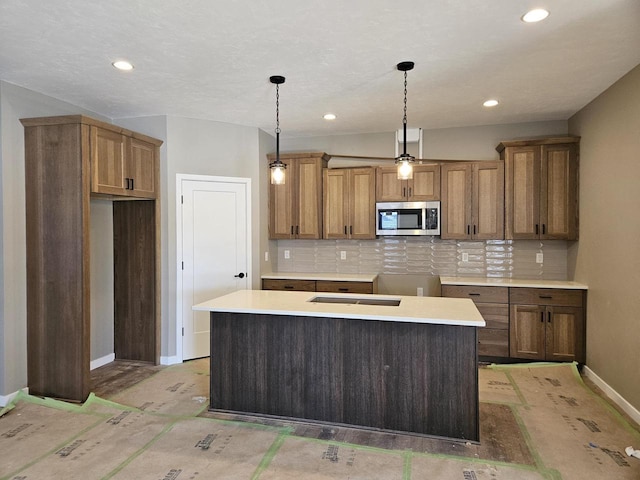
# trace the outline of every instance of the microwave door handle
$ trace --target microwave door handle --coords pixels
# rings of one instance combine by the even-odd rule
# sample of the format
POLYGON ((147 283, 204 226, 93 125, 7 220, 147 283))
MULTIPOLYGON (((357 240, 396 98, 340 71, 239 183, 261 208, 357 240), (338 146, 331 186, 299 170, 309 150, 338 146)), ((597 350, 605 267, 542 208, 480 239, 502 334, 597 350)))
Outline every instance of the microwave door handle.
POLYGON ((424 231, 425 230, 427 229, 426 216, 427 208, 423 208, 422 211, 422 223, 421 227, 424 231))

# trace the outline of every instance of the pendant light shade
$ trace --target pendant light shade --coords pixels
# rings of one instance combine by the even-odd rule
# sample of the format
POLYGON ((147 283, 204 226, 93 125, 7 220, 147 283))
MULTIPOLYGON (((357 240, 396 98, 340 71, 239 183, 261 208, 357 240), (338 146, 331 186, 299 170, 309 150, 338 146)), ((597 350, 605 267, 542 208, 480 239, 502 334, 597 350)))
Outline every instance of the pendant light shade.
POLYGON ((285 171, 286 173, 286 164, 282 163, 280 159, 279 144, 280 129, 279 124, 279 86, 285 82, 285 77, 281 76, 270 76, 270 82, 276 85, 276 127, 275 131, 276 135, 276 159, 268 165, 271 171, 271 184, 280 185, 285 184, 286 178, 285 171))
POLYGON ((398 168, 397 173, 398 179, 404 180, 413 179, 413 163, 415 162, 415 158, 407 153, 407 71, 414 69, 414 62, 407 61, 397 64, 397 69, 404 72, 404 104, 403 127, 403 153, 396 157, 395 162, 398 168))

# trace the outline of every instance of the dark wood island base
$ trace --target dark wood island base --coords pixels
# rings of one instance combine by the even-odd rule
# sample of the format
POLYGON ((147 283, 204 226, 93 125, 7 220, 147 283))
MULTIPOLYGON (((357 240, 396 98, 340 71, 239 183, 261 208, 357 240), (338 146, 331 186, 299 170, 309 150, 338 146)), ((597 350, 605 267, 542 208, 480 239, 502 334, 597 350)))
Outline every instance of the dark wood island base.
POLYGON ((303 316, 216 312, 211 311, 211 374, 210 409, 322 421, 475 441, 479 441, 479 419, 476 327, 438 324, 303 316))

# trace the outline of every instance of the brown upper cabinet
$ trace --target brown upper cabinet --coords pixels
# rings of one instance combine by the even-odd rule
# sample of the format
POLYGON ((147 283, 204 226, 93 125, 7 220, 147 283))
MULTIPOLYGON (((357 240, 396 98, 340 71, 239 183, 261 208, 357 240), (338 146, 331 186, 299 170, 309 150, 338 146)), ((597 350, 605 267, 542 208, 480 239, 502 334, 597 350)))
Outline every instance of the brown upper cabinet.
POLYGON ((114 351, 116 359, 160 363, 160 200, 153 186, 159 184, 159 149, 162 141, 80 115, 67 116, 21 119, 25 132, 26 289, 27 297, 27 363, 29 392, 33 394, 83 402, 90 392, 91 284, 91 197, 107 194, 113 201, 113 297, 114 351), (136 194, 118 186, 118 177, 127 178, 128 162, 132 157, 137 164, 150 168, 151 183, 141 183, 146 192, 136 194), (92 182, 96 178, 105 183, 96 190, 92 182))
MULTIPOLYGON (((280 155, 281 161, 287 165, 285 181, 284 185, 276 185, 270 184, 269 207, 269 239, 322 239, 322 170, 326 167, 330 157, 324 153, 318 152, 311 153, 289 153, 280 155)), ((275 154, 269 154, 268 158, 271 163, 275 158, 275 154)))
POLYGON ((91 161, 91 189, 93 193, 146 198, 155 198, 155 145, 142 139, 126 135, 120 132, 91 125, 90 129, 91 161))
POLYGON ((428 164, 422 165, 418 164, 413 166, 413 180, 399 180, 397 177, 397 167, 376 167, 376 201, 381 202, 414 201, 427 201, 440 200, 440 165, 434 164, 428 164))
POLYGON ((370 167, 352 168, 325 169, 323 181, 324 215, 324 230, 323 239, 372 239, 376 238, 375 211, 375 169, 370 167))
POLYGON ((441 166, 441 239, 476 239, 480 240, 504 238, 504 161, 487 161, 485 162, 462 162, 448 163, 441 166))
POLYGON ((544 139, 504 142, 500 143, 496 148, 505 163, 505 204, 506 208, 505 229, 505 239, 553 239, 574 240, 578 239, 578 153, 579 137, 554 137, 544 139))

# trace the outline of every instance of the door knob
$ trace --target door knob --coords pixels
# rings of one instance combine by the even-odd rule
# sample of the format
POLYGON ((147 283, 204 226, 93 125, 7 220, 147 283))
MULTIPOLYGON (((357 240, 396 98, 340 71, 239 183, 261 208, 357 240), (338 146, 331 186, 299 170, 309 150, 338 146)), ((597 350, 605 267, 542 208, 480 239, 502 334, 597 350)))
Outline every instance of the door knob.
POLYGON ((240 273, 236 275, 234 275, 234 277, 242 279, 243 277, 244 279, 245 274, 241 272, 242 273, 240 273))

